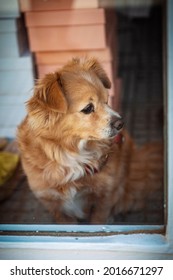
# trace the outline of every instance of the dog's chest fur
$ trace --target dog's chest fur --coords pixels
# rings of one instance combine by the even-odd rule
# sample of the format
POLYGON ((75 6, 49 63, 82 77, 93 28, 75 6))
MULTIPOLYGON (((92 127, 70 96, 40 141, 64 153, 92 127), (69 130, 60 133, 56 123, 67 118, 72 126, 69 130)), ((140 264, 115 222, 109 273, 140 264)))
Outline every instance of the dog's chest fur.
POLYGON ((76 217, 80 219, 84 219, 85 217, 84 208, 86 204, 86 191, 87 190, 77 191, 75 187, 70 187, 69 189, 64 196, 62 207, 62 211, 69 216, 74 217, 76 217))
MULTIPOLYGON (((82 219, 86 218, 86 213, 85 209, 88 204, 88 196, 90 191, 90 187, 84 187, 87 182, 86 177, 93 178, 95 175, 95 171, 102 171, 98 169, 104 167, 99 163, 103 163, 102 154, 102 149, 104 150, 105 147, 103 143, 98 145, 97 149, 91 150, 87 148, 87 141, 81 140, 78 145, 79 150, 78 154, 72 156, 72 155, 68 153, 64 153, 65 161, 68 165, 69 169, 69 174, 65 178, 71 181, 71 186, 69 186, 64 195, 63 199, 62 207, 62 211, 69 216, 74 217, 72 216, 82 219), (82 185, 82 189, 81 186, 79 191, 74 185, 73 187, 73 182, 78 185, 78 178, 80 182, 79 184, 82 185), (80 179, 82 177, 82 182, 80 179), (85 177, 84 182, 83 181, 85 177)), ((106 149, 108 148, 106 145, 106 149)))

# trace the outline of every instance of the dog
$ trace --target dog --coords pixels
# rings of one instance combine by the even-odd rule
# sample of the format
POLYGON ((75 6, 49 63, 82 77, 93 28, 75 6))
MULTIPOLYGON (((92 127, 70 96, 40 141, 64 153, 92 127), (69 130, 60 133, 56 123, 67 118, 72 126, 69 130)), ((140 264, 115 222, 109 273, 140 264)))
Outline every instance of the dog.
MULTIPOLYGON (((154 190, 156 180, 158 169, 155 164, 155 160, 148 163, 152 153, 158 157, 161 162, 162 148, 156 145, 145 147, 138 149, 131 138, 123 127, 124 123, 121 116, 108 106, 108 91, 112 84, 97 58, 73 58, 73 59, 58 71, 47 75, 36 83, 33 95, 27 103, 27 115, 18 128, 17 137, 23 168, 26 174, 31 189, 37 197, 52 214, 57 223, 78 223, 84 221, 90 224, 107 224, 111 216, 123 212, 141 209, 150 190, 154 190)), ((163 170, 160 163, 159 170, 163 170)))

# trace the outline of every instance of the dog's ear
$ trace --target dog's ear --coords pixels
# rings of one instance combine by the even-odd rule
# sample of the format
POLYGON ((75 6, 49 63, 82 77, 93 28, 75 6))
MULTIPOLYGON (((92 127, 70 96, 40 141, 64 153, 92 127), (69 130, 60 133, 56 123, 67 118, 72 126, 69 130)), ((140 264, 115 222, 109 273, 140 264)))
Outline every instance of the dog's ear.
POLYGON ((98 76, 105 88, 110 89, 111 87, 111 82, 107 75, 105 71, 98 60, 94 58, 90 59, 89 59, 87 63, 88 63, 89 67, 89 69, 90 69, 95 72, 96 75, 98 76))
POLYGON ((64 95, 63 91, 63 87, 61 81, 60 76, 57 72, 55 73, 47 74, 44 78, 38 81, 34 91, 34 97, 38 98, 40 102, 47 105, 51 110, 56 111, 60 113, 66 113, 67 109, 67 101, 64 95))

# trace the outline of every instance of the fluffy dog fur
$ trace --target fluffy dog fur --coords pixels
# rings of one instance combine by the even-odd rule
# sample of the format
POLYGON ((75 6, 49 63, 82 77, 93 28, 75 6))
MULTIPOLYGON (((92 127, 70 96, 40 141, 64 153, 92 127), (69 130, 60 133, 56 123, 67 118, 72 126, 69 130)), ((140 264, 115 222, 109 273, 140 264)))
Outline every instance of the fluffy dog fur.
POLYGON ((97 223, 104 224, 108 222, 110 216, 125 211, 140 209, 143 205, 144 201, 150 190, 154 191, 161 180, 162 168, 162 147, 158 145, 149 145, 137 150, 132 140, 125 131, 121 132, 124 141, 118 141, 118 135, 122 126, 122 122, 118 113, 113 111, 108 105, 108 90, 112 85, 97 59, 75 58, 57 72, 46 75, 43 79, 38 81, 35 87, 33 96, 27 103, 28 114, 18 129, 18 139, 23 167, 27 176, 30 187, 35 194, 44 204, 54 216, 57 223, 75 223, 84 219, 87 223, 97 223))

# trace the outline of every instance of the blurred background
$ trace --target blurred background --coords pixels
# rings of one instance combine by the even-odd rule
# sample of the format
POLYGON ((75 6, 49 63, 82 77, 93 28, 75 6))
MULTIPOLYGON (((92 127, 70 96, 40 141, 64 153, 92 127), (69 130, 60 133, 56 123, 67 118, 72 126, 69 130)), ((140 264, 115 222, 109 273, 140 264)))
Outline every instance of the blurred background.
MULTIPOLYGON (((29 189, 26 178, 22 170, 15 139, 17 125, 21 122, 25 115, 25 102, 31 96, 35 80, 42 77, 47 73, 55 71, 74 56, 96 56, 101 62, 112 82, 109 101, 110 106, 122 114, 124 118, 126 128, 139 146, 154 141, 163 141, 164 122, 163 117, 163 110, 165 87, 164 83, 165 37, 165 1, 159 0, 86 0, 0 0, 0 223, 11 224, 55 223, 50 215, 36 199, 29 189)), ((164 219, 164 201, 163 182, 160 182, 161 186, 160 191, 148 201, 143 211, 118 215, 111 223, 115 224, 162 224, 164 219)))

